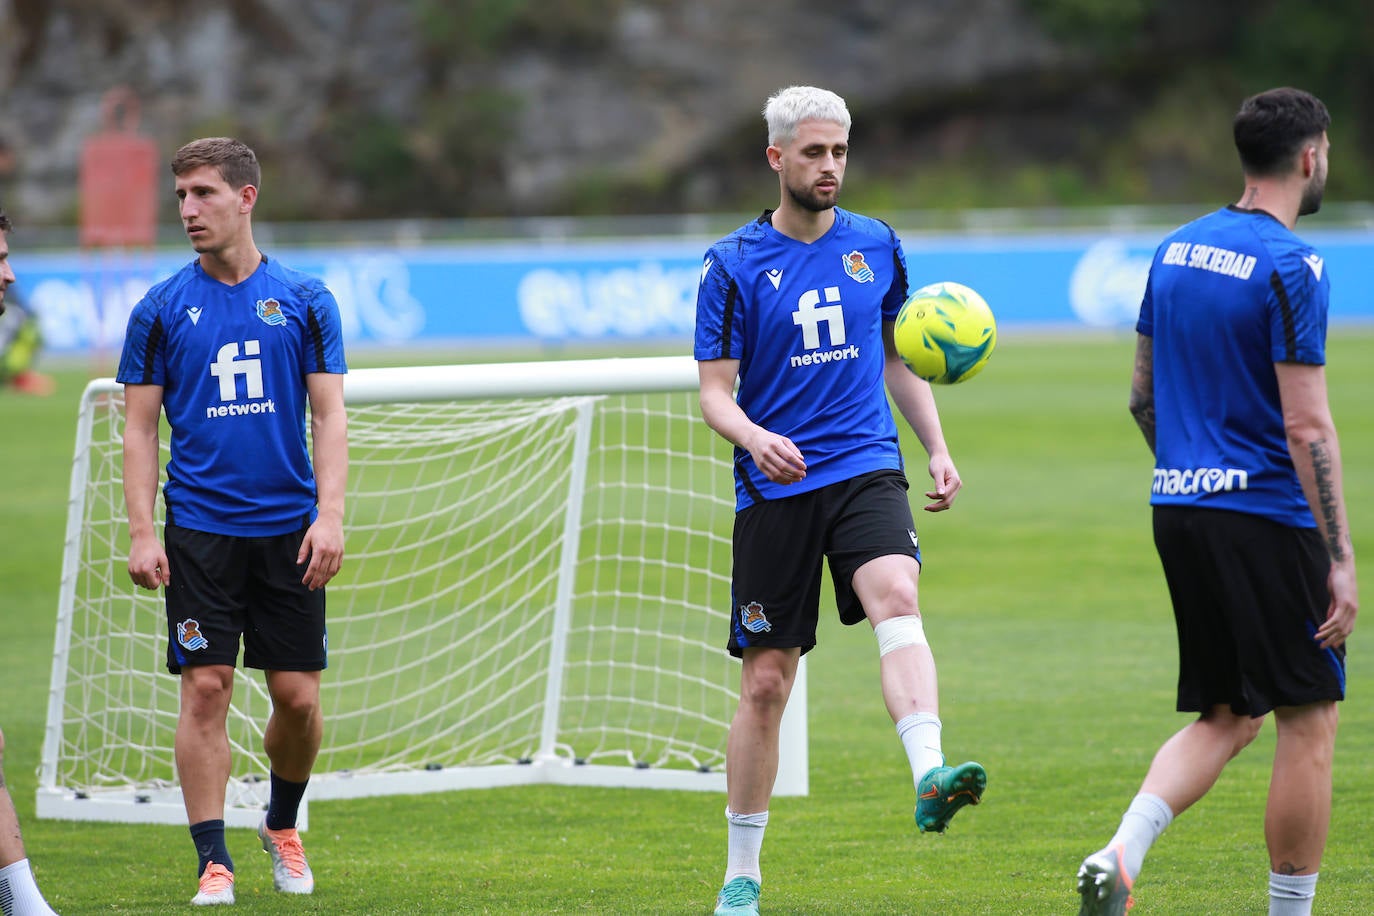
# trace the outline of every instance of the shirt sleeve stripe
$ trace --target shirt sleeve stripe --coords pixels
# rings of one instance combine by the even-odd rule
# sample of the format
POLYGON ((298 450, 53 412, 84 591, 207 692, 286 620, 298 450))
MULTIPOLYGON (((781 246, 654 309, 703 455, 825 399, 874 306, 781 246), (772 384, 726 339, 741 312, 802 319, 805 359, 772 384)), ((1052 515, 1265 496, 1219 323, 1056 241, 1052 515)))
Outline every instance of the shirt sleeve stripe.
POLYGON ((323 331, 312 303, 307 308, 307 327, 315 362, 312 372, 322 372, 326 370, 326 364, 323 335, 323 331))
POLYGON ((1284 335, 1284 350, 1286 362, 1296 361, 1297 351, 1296 331, 1292 307, 1278 271, 1274 270, 1270 277, 1270 285, 1278 303, 1281 315, 1284 335))
POLYGON ((731 351, 731 341, 733 326, 733 315, 736 308, 738 289, 735 281, 732 277, 727 292, 722 321, 721 338, 721 354, 722 358, 729 358, 731 351))
POLYGON ((164 331, 161 315, 158 315, 151 327, 144 347, 142 379, 140 384, 155 384, 154 377, 154 370, 156 363, 156 354, 161 344, 164 331))

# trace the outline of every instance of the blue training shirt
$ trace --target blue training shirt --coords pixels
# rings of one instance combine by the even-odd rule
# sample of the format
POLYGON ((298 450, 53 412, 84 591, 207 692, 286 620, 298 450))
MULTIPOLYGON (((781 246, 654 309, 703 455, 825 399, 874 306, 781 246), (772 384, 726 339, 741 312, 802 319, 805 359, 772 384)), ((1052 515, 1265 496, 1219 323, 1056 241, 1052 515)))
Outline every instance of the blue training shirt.
POLYGON ((119 383, 162 385, 164 408, 172 431, 164 497, 167 523, 200 531, 237 536, 269 536, 296 531, 315 519, 317 494, 306 438, 307 373, 346 373, 337 303, 323 282, 264 258, 252 276, 232 287, 207 275, 196 260, 150 290, 131 313, 117 376, 119 383))
POLYGON ((894 320, 907 294, 907 268, 899 238, 886 223, 836 208, 834 224, 826 234, 810 244, 793 239, 774 229, 768 212, 717 242, 706 254, 697 300, 694 353, 696 360, 740 359, 738 404, 754 423, 792 440, 807 463, 806 478, 789 486, 769 482, 745 449, 735 447, 737 510, 761 501, 802 493, 879 469, 903 469, 897 431, 884 387, 883 322, 894 320))
POLYGON ((1220 508, 1257 514, 1294 527, 1316 527, 1289 454, 1274 363, 1324 364, 1330 283, 1321 256, 1268 213, 1227 207, 1181 227, 1165 239, 1154 256, 1136 330, 1153 338, 1153 385, 1156 413, 1156 463, 1151 504, 1220 508))

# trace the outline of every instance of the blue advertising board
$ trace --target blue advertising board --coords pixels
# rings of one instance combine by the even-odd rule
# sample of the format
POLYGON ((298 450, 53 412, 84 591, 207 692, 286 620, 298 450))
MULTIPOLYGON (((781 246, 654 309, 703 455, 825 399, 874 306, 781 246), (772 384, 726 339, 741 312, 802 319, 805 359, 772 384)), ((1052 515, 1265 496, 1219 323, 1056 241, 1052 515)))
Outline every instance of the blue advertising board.
MULTIPOLYGON (((287 265, 323 278, 339 300, 346 343, 351 347, 406 347, 678 341, 686 348, 692 335, 696 290, 708 239, 707 240, 481 243, 382 248, 342 247, 269 250, 287 265)), ((1161 233, 905 236, 911 286, 951 279, 977 289, 991 304, 1001 327, 1132 328, 1152 255, 1161 233)), ((168 276, 192 258, 191 251, 96 252, 13 254, 20 280, 16 291, 39 313, 50 353, 117 352, 130 311, 150 285, 168 276)), ((1322 252, 1332 276, 1332 321, 1374 319, 1374 230, 1327 230, 1303 235, 1322 252)))

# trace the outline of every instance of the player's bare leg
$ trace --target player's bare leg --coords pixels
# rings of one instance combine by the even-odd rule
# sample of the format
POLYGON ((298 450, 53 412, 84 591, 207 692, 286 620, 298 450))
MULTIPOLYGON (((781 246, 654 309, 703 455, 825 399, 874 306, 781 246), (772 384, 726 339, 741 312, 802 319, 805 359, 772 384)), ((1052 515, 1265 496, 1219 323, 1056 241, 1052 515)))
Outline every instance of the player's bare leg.
POLYGON ((264 734, 264 747, 274 772, 286 779, 302 783, 309 779, 322 740, 323 724, 320 703, 321 671, 267 671, 266 676, 268 690, 272 700, 272 709, 264 734))
POLYGON ((980 764, 970 762, 954 767, 945 766, 941 737, 942 724, 939 717, 938 680, 934 658, 926 640, 918 606, 919 563, 912 556, 890 555, 869 560, 854 573, 851 584, 873 627, 879 646, 883 698, 907 753, 917 794, 916 822, 921 831, 943 832, 954 814, 965 805, 978 803, 986 786, 986 774, 980 764))
POLYGON ((1307 914, 1311 910, 1320 863, 1328 834, 1332 797, 1332 764, 1338 720, 1337 704, 1332 701, 1275 709, 1277 739, 1265 818, 1265 836, 1271 860, 1270 891, 1270 914, 1307 914))
POLYGON ((174 744, 176 762, 188 819, 192 824, 223 817, 226 788, 231 768, 231 752, 226 730, 227 714, 232 696, 234 668, 226 665, 200 665, 183 667, 180 688, 180 709, 174 744))
POLYGON ((273 706, 264 734, 264 746, 271 765, 271 796, 267 813, 259 829, 263 849, 271 856, 276 889, 287 893, 310 894, 314 888, 314 878, 305 856, 296 826, 297 811, 304 794, 322 740, 323 726, 319 695, 321 671, 267 671, 266 679, 273 706))
POLYGON ((759 859, 779 757, 779 734, 782 717, 796 677, 800 656, 800 649, 757 648, 744 650, 739 703, 729 731, 726 754, 728 845, 725 883, 717 899, 716 916, 742 916, 757 913, 761 875, 759 859))
MULTIPOLYGON (((939 708, 937 671, 933 655, 922 634, 917 640, 880 654, 880 673, 883 697, 888 711, 895 723, 914 713, 925 713, 938 717, 939 708)), ((919 618, 918 589, 919 565, 913 557, 892 555, 877 558, 866 563, 853 574, 852 586, 875 630, 882 622, 904 616, 919 618)))
POLYGON ((1157 752, 1140 790, 1164 799, 1176 816, 1203 797, 1215 783, 1226 764, 1255 739, 1263 724, 1264 718, 1236 714, 1227 705, 1217 705, 1171 737, 1157 752))
POLYGON ((22 839, 18 817, 6 785, 3 770, 4 736, 0 732, 0 904, 7 914, 11 912, 25 916, 56 916, 36 884, 22 839))
POLYGON ((234 669, 227 665, 195 665, 182 668, 180 687, 180 708, 174 743, 175 760, 191 832, 200 861, 198 892, 192 900, 193 905, 217 905, 234 903, 233 863, 225 845, 223 820, 226 788, 231 769, 231 753, 226 726, 233 685, 234 669))
POLYGON ((1139 792, 1107 846, 1085 859, 1078 873, 1078 890, 1082 898, 1082 916, 1106 916, 1125 912, 1132 902, 1131 890, 1149 849, 1175 817, 1203 797, 1215 783, 1227 763, 1255 739, 1263 723, 1263 718, 1235 714, 1227 705, 1217 705, 1172 736, 1156 753, 1139 792))

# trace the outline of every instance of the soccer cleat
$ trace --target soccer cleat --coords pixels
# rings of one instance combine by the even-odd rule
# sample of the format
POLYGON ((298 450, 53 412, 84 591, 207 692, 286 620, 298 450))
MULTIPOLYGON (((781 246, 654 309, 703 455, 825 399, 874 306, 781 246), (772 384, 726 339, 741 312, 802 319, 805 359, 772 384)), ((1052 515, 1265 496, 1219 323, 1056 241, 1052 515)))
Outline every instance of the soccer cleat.
POLYGON ((933 831, 939 833, 944 832, 955 813, 968 804, 978 804, 986 787, 987 778, 984 768, 976 762, 967 762, 955 767, 943 766, 931 768, 920 780, 915 816, 916 823, 921 832, 933 831))
POLYGON ((306 860, 298 832, 295 828, 276 830, 267 829, 265 818, 258 831, 264 851, 271 855, 274 885, 278 891, 295 894, 312 894, 314 887, 313 874, 306 860))
POLYGON ((726 883, 718 895, 714 916, 759 916, 760 883, 747 876, 737 876, 726 883))
POLYGON ((1078 916, 1123 916, 1135 905, 1131 890, 1134 882, 1122 863, 1123 847, 1119 843, 1090 856, 1082 863, 1077 875, 1077 886, 1082 902, 1078 916))
POLYGON ((198 891, 191 901, 192 905, 200 906, 215 905, 231 905, 235 903, 234 890, 234 874, 222 865, 210 861, 200 877, 198 891))

